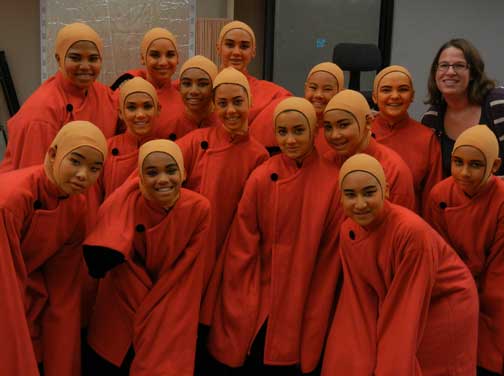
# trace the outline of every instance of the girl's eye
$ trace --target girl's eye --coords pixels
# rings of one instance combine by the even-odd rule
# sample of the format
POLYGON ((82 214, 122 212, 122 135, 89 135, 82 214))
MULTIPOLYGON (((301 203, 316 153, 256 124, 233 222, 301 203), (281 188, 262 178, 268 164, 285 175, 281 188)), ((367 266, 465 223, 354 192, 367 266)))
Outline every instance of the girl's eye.
POLYGON ((144 105, 144 109, 149 110, 153 108, 154 107, 152 103, 147 103, 144 105))
POLYGON ((324 124, 324 131, 328 132, 332 131, 332 125, 328 124, 324 124))
POLYGON ((219 101, 218 103, 217 101, 217 105, 221 108, 225 108, 227 106, 227 102, 221 101, 219 101))
POLYGON ((71 160, 72 165, 77 166, 81 165, 80 164, 80 161, 79 160, 74 158, 70 158, 70 162, 71 160))
POLYGON ((149 54, 150 57, 154 58, 158 58, 160 57, 160 53, 156 51, 151 51, 149 54))
POLYGON ((285 136, 287 134, 286 130, 282 129, 278 129, 280 130, 277 130, 277 133, 281 136, 285 136))
POLYGON ((100 172, 101 171, 101 167, 98 167, 94 166, 89 169, 94 173, 100 172))
POLYGON ((176 168, 171 168, 167 170, 167 173, 170 175, 175 175, 178 171, 178 169, 176 168))
POLYGON ((339 123, 339 128, 343 129, 347 127, 349 124, 350 126, 350 124, 346 122, 341 122, 343 123, 339 123))
POLYGON ((344 196, 348 198, 353 198, 355 197, 355 193, 351 192, 346 192, 345 191, 344 196))
POLYGON ((226 42, 225 45, 226 47, 230 48, 234 48, 234 43, 230 42, 226 42))
POLYGON ((126 108, 128 111, 134 111, 136 110, 136 106, 134 105, 127 105, 126 108))
POLYGON ((295 128, 294 132, 296 135, 300 135, 304 134, 305 130, 306 129, 300 128, 296 129, 295 128))
POLYGON ((157 171, 153 170, 148 170, 146 173, 146 175, 150 177, 154 177, 157 176, 158 172, 157 174, 157 171))
POLYGON ((169 58, 173 58, 176 57, 176 53, 173 51, 169 51, 166 56, 169 58))
POLYGON ((92 56, 89 58, 89 62, 94 63, 98 62, 100 59, 98 55, 94 55, 96 56, 92 56))
POLYGON ((181 82, 181 86, 188 88, 189 87, 193 84, 192 83, 190 80, 182 80, 181 82))
POLYGON ((237 100, 233 100, 233 104, 236 106, 241 106, 243 102, 243 100, 241 99, 235 99, 237 100))

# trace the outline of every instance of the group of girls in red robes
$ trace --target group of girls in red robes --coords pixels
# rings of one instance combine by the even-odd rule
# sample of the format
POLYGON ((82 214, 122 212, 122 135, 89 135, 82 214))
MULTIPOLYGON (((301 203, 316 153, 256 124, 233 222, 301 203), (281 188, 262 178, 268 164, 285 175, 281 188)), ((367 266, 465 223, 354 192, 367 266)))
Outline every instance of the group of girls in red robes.
MULTIPOLYGON (((175 36, 163 27, 147 31, 139 47, 143 69, 129 70, 118 79, 115 92, 96 81, 102 64, 103 44, 96 32, 80 22, 63 27, 57 35, 55 54, 60 70, 37 90, 8 123, 9 144, 0 168, 0 271, 1 335, 0 368, 4 374, 62 376, 97 375, 412 375, 503 375, 504 367, 504 183, 495 174, 501 166, 498 139, 491 125, 474 125, 459 133, 450 152, 451 176, 443 180, 439 134, 408 117, 408 109, 414 97, 412 77, 406 68, 396 65, 385 68, 374 78, 373 99, 380 111, 373 113, 362 94, 344 88, 344 73, 335 63, 323 62, 310 69, 304 84, 304 98, 294 97, 281 86, 252 77, 246 68, 257 52, 254 31, 243 22, 233 21, 222 28, 217 47, 223 65, 219 68, 203 55, 190 58, 181 67, 179 81, 171 81, 180 60, 175 36)), ((434 73, 470 74, 473 50, 459 54, 438 54, 434 73)), ((439 87, 448 98, 469 93, 470 89, 449 92, 456 84, 439 75, 439 87)))

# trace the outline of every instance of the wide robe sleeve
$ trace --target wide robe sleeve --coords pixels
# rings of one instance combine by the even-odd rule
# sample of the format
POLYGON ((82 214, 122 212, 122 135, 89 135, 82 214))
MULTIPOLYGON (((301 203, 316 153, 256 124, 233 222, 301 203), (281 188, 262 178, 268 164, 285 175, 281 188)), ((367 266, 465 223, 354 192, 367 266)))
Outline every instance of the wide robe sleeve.
POLYGON ((336 192, 334 196, 325 227, 325 232, 318 253, 304 313, 302 330, 301 353, 301 368, 304 373, 312 372, 318 365, 330 323, 330 317, 336 302, 337 293, 336 288, 341 272, 341 262, 338 250, 340 228, 344 218, 341 207, 339 203, 340 193, 336 192))
POLYGON ((392 253, 393 272, 393 278, 379 309, 377 327, 377 357, 374 375, 378 376, 393 375, 402 375, 407 376, 421 375, 419 363, 416 356, 427 320, 432 291, 434 284, 438 261, 435 253, 430 252, 427 239, 422 241, 422 237, 412 237, 405 240, 404 244, 398 245, 400 248, 397 253, 392 253))
POLYGON ((85 218, 82 218, 69 242, 43 265, 43 273, 50 303, 44 311, 42 319, 43 362, 45 375, 80 375, 81 370, 80 359, 80 340, 82 283, 81 279, 82 255, 82 244, 85 233, 85 218))
POLYGON ((12 214, 6 209, 0 209, 0 300, 1 304, 0 319, 0 336, 3 340, 0 349, 0 373, 6 375, 35 376, 39 375, 37 364, 28 327, 26 320, 21 288, 15 269, 15 260, 17 265, 23 265, 20 247, 20 242, 12 214))
POLYGON ((260 287, 260 272, 261 264, 259 248, 260 250, 261 233, 257 222, 258 212, 257 182, 253 175, 247 182, 232 225, 222 252, 224 252, 224 262, 222 282, 214 313, 214 318, 209 337, 209 352, 218 360, 230 366, 237 367, 242 365, 246 359, 234 354, 247 354, 242 348, 248 348, 249 343, 243 343, 242 338, 253 338, 258 314, 260 287), (243 328, 247 328, 247 335, 242 334, 243 328))
POLYGON ((504 212, 501 211, 498 221, 496 234, 491 247, 487 252, 485 266, 479 282, 480 314, 480 326, 485 325, 488 329, 485 334, 493 334, 493 338, 481 338, 483 333, 480 334, 480 342, 478 358, 492 354, 494 355, 495 359, 488 359, 487 363, 494 365, 496 370, 501 368, 504 372, 504 212), (495 344, 496 349, 484 349, 480 346, 484 343, 487 344, 491 343, 495 344))

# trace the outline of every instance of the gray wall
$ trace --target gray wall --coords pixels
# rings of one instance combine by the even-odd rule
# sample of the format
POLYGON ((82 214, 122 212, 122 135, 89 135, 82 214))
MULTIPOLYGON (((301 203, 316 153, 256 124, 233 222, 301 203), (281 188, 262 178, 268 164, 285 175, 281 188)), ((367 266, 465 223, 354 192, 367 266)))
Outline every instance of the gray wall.
POLYGON ((219 18, 226 18, 227 12, 227 0, 196 0, 196 17, 219 18))
MULTIPOLYGON (((20 104, 25 101, 28 97, 40 84, 40 42, 39 19, 39 4, 38 0, 18 0, 14 1, 2 1, 0 7, 0 49, 5 51, 8 64, 20 104)), ((2 90, 0 88, 0 124, 5 125, 6 121, 9 117, 9 114, 2 90)), ((0 160, 3 156, 5 146, 3 137, 0 137, 0 160)))
POLYGON ((409 69, 413 76, 416 90, 415 100, 410 109, 410 115, 419 120, 427 105, 423 104, 427 93, 427 82, 430 65, 437 51, 442 44, 452 38, 461 37, 468 39, 477 47, 484 59, 489 77, 497 80, 500 84, 504 84, 504 47, 502 14, 504 16, 504 0, 426 0, 422 1, 414 0, 395 0, 391 63, 403 65, 409 69))

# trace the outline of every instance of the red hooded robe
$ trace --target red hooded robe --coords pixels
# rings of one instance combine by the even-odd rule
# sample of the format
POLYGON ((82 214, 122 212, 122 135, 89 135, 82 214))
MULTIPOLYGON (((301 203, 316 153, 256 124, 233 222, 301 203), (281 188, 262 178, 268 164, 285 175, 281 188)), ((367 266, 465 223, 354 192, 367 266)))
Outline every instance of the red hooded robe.
POLYGON ((99 248, 111 250, 123 256, 125 262, 115 267, 100 281, 95 309, 90 322, 88 342, 95 352, 117 366, 121 364, 131 345, 136 353, 129 374, 136 376, 177 375, 193 376, 195 347, 201 295, 203 289, 206 254, 212 253, 210 204, 207 199, 198 194, 181 188, 180 196, 169 212, 144 198, 139 189, 138 178, 131 178, 110 196, 101 207, 96 228, 85 240, 85 253, 95 253, 86 259, 91 270, 107 255, 99 253, 99 248))
POLYGON ((426 219, 445 239, 456 251, 469 268, 476 282, 478 288, 480 303, 478 348, 478 365, 488 370, 498 373, 504 371, 504 212, 504 182, 493 175, 483 189, 471 198, 464 194, 452 177, 445 179, 433 188, 427 204, 426 219))

